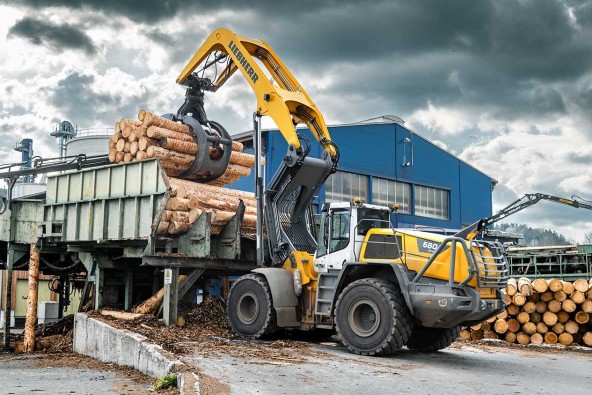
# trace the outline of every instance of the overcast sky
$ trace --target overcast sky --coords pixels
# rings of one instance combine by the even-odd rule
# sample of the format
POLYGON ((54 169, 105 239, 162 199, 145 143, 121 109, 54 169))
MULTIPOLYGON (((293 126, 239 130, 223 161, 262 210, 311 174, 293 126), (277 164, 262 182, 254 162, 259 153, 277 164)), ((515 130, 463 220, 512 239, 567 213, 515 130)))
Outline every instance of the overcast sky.
MULTIPOLYGON (((175 112, 184 98, 184 89, 174 83, 179 72, 213 28, 227 27, 239 34, 267 40, 307 90, 330 124, 348 123, 386 114, 401 116, 412 130, 434 141, 499 181, 494 194, 494 212, 525 193, 542 192, 568 197, 575 194, 592 200, 592 1, 346 1, 222 1, 28 0, 10 1, 0 1, 0 154, 4 163, 21 159, 12 149, 21 138, 34 137, 36 154, 55 156, 57 143, 49 135, 55 123, 65 119, 84 127, 110 127, 121 117, 133 118, 141 107, 158 113, 175 112)), ((222 89, 206 99, 209 117, 223 123, 233 134, 250 129, 255 100, 246 82, 236 76, 222 89)), ((508 219, 535 227, 551 228, 578 241, 592 229, 592 212, 548 203, 542 203, 508 219)))

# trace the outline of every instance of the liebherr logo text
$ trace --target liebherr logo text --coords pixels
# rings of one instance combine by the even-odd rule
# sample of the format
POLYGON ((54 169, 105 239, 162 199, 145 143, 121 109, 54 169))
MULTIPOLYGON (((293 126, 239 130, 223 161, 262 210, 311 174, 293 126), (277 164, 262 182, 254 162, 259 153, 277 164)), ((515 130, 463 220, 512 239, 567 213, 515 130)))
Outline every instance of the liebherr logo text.
POLYGON ((233 53, 237 58, 242 67, 244 68, 248 75, 255 84, 258 80, 258 76, 253 69, 241 52, 234 43, 232 39, 229 44, 229 47, 233 53))

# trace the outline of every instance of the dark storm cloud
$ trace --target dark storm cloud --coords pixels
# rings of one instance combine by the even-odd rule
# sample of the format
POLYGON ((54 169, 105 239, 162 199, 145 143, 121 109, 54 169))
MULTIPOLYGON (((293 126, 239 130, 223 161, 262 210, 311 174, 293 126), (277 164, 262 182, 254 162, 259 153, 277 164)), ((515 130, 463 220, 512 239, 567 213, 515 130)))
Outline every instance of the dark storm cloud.
POLYGON ((96 49, 90 37, 76 26, 68 24, 55 24, 41 20, 28 17, 25 17, 14 24, 9 31, 9 36, 16 36, 24 38, 36 45, 47 45, 53 49, 61 52, 65 49, 78 49, 82 50, 88 54, 94 54, 96 49))

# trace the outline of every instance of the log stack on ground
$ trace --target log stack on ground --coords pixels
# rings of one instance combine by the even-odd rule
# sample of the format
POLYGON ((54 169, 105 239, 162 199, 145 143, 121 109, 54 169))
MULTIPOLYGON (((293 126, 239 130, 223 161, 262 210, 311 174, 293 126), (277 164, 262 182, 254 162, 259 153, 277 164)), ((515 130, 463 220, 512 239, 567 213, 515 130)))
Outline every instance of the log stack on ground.
POLYGON ((467 340, 479 340, 485 338, 494 338, 503 339, 509 343, 528 344, 561 344, 566 346, 578 344, 584 346, 592 347, 592 282, 585 279, 579 279, 572 282, 558 279, 538 279, 531 281, 525 278, 510 280, 506 293, 511 303, 507 305, 505 310, 481 324, 465 328, 461 332, 461 338, 467 340))
MULTIPOLYGON (((187 125, 175 122, 153 114, 142 109, 138 115, 138 121, 122 119, 115 124, 115 132, 109 142, 109 160, 114 163, 127 163, 148 158, 159 158, 161 165, 170 177, 177 177, 189 169, 194 162, 198 147, 187 125)), ((220 186, 237 181, 240 177, 248 176, 255 163, 253 155, 242 153, 243 145, 233 141, 229 164, 224 174, 210 184, 220 186)), ((221 150, 210 147, 209 154, 212 161, 220 158, 222 154, 221 150)), ((189 176, 188 179, 194 179, 198 176, 189 176)))

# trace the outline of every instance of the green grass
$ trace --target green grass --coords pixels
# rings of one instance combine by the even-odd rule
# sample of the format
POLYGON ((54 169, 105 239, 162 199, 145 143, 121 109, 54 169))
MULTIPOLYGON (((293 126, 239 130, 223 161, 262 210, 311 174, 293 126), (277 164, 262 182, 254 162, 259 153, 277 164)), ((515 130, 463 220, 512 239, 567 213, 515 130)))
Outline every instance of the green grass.
POLYGON ((169 389, 167 388, 177 387, 177 376, 173 374, 169 374, 157 379, 154 385, 154 389, 156 390, 169 389))

